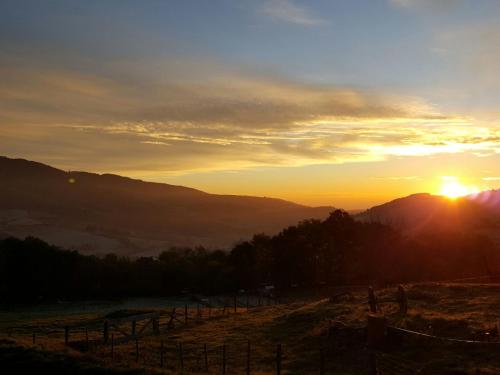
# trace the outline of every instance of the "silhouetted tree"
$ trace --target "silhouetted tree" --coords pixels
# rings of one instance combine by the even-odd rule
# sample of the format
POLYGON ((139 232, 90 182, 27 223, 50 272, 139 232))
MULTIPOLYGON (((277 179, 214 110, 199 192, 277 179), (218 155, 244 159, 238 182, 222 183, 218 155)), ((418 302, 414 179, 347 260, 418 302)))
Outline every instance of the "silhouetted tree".
POLYGON ((0 240, 0 298, 5 302, 31 302, 43 300, 175 295, 187 291, 206 294, 233 293, 240 289, 253 290, 268 283, 284 290, 293 286, 312 287, 318 284, 380 283, 455 278, 496 273, 500 264, 500 255, 494 243, 487 237, 464 231, 428 231, 408 239, 389 226, 374 222, 357 222, 343 210, 334 210, 326 220, 306 220, 284 229, 273 237, 259 233, 250 240, 236 244, 231 251, 209 250, 202 247, 190 248, 172 248, 159 254, 158 258, 144 257, 133 259, 110 254, 103 257, 85 256, 73 251, 63 250, 34 238, 22 240, 11 238, 0 240))

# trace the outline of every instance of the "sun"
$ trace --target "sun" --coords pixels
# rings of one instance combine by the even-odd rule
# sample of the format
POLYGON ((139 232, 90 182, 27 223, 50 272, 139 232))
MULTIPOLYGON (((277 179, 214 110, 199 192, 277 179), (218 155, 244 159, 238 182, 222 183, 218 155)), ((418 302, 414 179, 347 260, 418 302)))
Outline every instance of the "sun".
POLYGON ((441 187, 440 194, 450 199, 454 199, 475 193, 477 189, 475 187, 471 187, 464 185, 455 177, 447 177, 449 176, 443 178, 443 183, 441 187))
POLYGON ((441 190, 441 195, 445 196, 449 198, 453 199, 464 196, 468 194, 468 188, 460 183, 458 182, 454 181, 452 182, 447 182, 442 185, 441 190))

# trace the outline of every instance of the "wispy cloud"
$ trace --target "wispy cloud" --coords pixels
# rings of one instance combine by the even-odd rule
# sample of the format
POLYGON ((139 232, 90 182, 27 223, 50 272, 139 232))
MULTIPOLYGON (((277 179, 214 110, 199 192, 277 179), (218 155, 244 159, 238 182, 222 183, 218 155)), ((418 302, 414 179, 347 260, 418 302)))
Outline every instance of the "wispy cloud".
POLYGON ((419 98, 395 96, 345 87, 305 84, 284 79, 223 69, 227 74, 202 73, 211 79, 182 79, 183 75, 195 77, 197 73, 185 71, 189 63, 179 65, 180 71, 170 70, 168 76, 171 80, 145 76, 135 77, 131 74, 111 76, 91 75, 64 69, 34 67, 19 63, 0 66, 0 75, 6 78, 0 88, 0 148, 4 154, 33 158, 62 167, 87 169, 90 164, 94 170, 133 174, 137 171, 160 171, 164 174, 182 174, 194 171, 223 170, 263 166, 292 166, 382 160, 393 157, 449 154, 466 152, 482 156, 500 153, 500 127, 480 125, 470 118, 462 116, 445 116, 419 98))
POLYGON ((325 22, 320 18, 315 16, 306 8, 293 3, 292 0, 267 0, 261 5, 260 11, 267 16, 280 21, 305 26, 317 26, 322 24, 325 22))
POLYGON ((388 0, 392 5, 403 8, 415 8, 437 10, 449 10, 463 3, 463 0, 388 0))
POLYGON ((382 180, 401 181, 407 181, 420 180, 421 178, 421 176, 387 176, 385 177, 372 177, 375 179, 382 180))

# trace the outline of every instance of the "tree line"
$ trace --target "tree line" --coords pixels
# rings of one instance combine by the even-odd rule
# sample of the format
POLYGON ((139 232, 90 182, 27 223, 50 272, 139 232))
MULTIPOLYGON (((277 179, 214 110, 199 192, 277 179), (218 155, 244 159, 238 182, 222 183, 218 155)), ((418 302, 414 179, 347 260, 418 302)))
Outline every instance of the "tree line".
POLYGON ((254 291, 265 285, 273 285, 279 290, 289 290, 295 288, 314 288, 320 285, 335 285, 402 282, 454 278, 481 275, 499 270, 500 260, 496 246, 488 238, 464 232, 427 233, 414 237, 407 237, 391 227, 379 223, 355 221, 346 211, 336 210, 325 220, 306 220, 287 228, 273 236, 258 233, 251 240, 238 243, 228 251, 200 248, 172 248, 154 257, 129 258, 111 254, 102 257, 83 255, 75 251, 64 250, 35 238, 18 239, 8 238, 0 241, 0 295, 3 302, 25 302, 84 299, 178 295, 184 292, 208 294, 234 293, 240 290, 254 291))

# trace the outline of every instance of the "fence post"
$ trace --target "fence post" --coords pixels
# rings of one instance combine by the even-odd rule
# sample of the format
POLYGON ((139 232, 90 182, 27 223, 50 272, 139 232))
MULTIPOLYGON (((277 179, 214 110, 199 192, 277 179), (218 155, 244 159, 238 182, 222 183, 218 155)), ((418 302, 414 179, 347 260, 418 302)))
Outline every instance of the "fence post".
POLYGON ((209 371, 208 364, 208 359, 207 346, 208 345, 204 344, 204 357, 205 371, 207 372, 209 371))
POLYGON ((107 320, 104 322, 103 329, 103 339, 104 343, 107 343, 109 338, 109 324, 107 320))
POLYGON ((248 340, 247 343, 247 356, 246 371, 246 375, 250 375, 250 358, 251 347, 250 340, 248 340))
POLYGON ((377 312, 377 308, 378 306, 374 291, 372 286, 369 286, 368 291, 368 301, 370 309, 370 312, 375 313, 377 312))
POLYGON ((222 375, 225 375, 226 373, 226 346, 227 345, 223 344, 222 349, 222 375))
POLYGON ((369 314, 367 324, 367 343, 370 348, 373 348, 383 346, 385 342, 387 334, 387 320, 385 316, 382 316, 373 314, 369 314))
POLYGON ((88 329, 86 326, 85 330, 86 346, 86 350, 89 351, 89 342, 88 329))
POLYGON ((370 375, 378 375, 377 365, 376 356, 375 352, 372 350, 370 350, 369 366, 370 368, 370 375))
POLYGON ((139 359, 139 342, 138 338, 135 339, 136 349, 136 363, 138 363, 139 359))
POLYGON ((320 375, 324 375, 325 373, 325 356, 324 349, 322 346, 320 349, 320 375))
POLYGON ((163 368, 164 366, 164 340, 161 340, 160 357, 160 367, 163 368))
POLYGON ((408 309, 408 304, 406 291, 402 285, 398 285, 397 300, 399 304, 400 312, 406 314, 408 309))
POLYGON ((160 332, 160 327, 159 318, 153 318, 152 321, 153 331, 155 334, 159 334, 160 332))
POLYGON ((134 336, 135 336, 136 332, 136 320, 133 320, 131 324, 131 335, 134 336))
POLYGON ((67 326, 65 326, 65 345, 67 346, 69 342, 69 327, 67 326))
POLYGON ((276 356, 276 375, 280 375, 281 374, 281 370, 282 352, 282 348, 281 344, 279 344, 277 345, 276 356))
POLYGON ((183 349, 182 346, 182 342, 180 342, 179 345, 179 355, 181 370, 181 372, 183 372, 184 366, 183 349))

